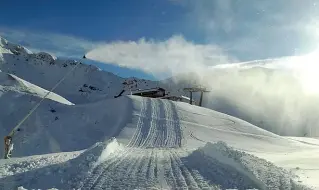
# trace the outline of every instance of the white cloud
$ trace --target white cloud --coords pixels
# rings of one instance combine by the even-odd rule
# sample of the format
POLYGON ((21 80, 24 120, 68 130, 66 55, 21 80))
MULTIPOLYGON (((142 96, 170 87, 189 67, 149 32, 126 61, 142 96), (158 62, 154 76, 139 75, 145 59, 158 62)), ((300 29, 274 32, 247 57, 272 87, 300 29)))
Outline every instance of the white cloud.
POLYGON ((12 42, 20 44, 24 46, 33 51, 43 51, 52 53, 57 56, 70 57, 75 57, 83 55, 86 52, 96 47, 100 43, 96 42, 93 42, 83 39, 71 36, 64 35, 44 32, 39 32, 27 30, 20 30, 0 27, 0 35, 12 42))
POLYGON ((189 13, 185 20, 185 24, 189 29, 194 30, 209 42, 216 44, 226 49, 241 60, 261 59, 304 54, 315 50, 318 42, 318 27, 314 27, 314 20, 319 20, 319 14, 313 1, 303 1, 293 0, 289 3, 282 1, 273 0, 263 1, 248 0, 244 1, 230 0, 216 0, 212 1, 208 0, 195 1, 187 0, 175 0, 176 4, 186 7, 189 13))
POLYGON ((160 41, 141 39, 137 41, 119 41, 101 45, 95 49, 87 53, 87 57, 90 59, 106 63, 114 64, 125 67, 139 69, 151 73, 155 76, 180 73, 181 72, 188 72, 196 70, 205 69, 209 66, 219 64, 228 63, 230 59, 223 51, 222 49, 215 45, 211 44, 197 44, 187 41, 181 36, 174 36, 165 41, 160 41))

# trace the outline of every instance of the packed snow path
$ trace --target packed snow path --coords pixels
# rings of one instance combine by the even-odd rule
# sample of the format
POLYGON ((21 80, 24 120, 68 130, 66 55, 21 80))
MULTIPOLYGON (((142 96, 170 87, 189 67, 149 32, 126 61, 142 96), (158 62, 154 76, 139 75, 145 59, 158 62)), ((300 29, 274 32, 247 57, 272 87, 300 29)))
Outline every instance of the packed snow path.
MULTIPOLYGON (((170 101, 166 101, 159 99, 142 99, 141 108, 135 133, 124 151, 110 156, 107 160, 95 167, 84 183, 83 189, 135 189, 144 188, 148 189, 157 187, 158 188, 168 187, 176 189, 182 187, 186 188, 189 186, 198 189, 199 186, 202 186, 202 179, 192 175, 185 167, 183 171, 180 168, 180 157, 178 153, 183 151, 182 148, 183 132, 180 125, 177 111, 174 104, 170 101), (185 176, 181 175, 184 171, 185 176)), ((205 183, 207 188, 209 186, 205 183)))
POLYGON ((158 99, 144 99, 142 102, 141 111, 139 117, 136 131, 128 146, 133 147, 146 147, 150 148, 161 147, 181 147, 182 143, 183 134, 180 126, 177 111, 174 104, 169 101, 165 101, 158 99))
MULTIPOLYGON (((159 99, 141 99, 141 112, 137 114, 138 118, 136 130, 131 139, 125 148, 110 155, 101 163, 92 167, 82 178, 82 182, 74 187, 77 189, 207 189, 232 188, 236 187, 240 189, 258 188, 267 189, 266 185, 248 174, 243 175, 244 172, 228 163, 223 163, 222 158, 209 159, 200 151, 193 152, 186 149, 183 145, 186 143, 187 135, 200 142, 204 141, 196 138, 193 133, 186 130, 182 126, 176 106, 173 102, 159 99), (213 179, 213 181, 206 180, 213 179)), ((289 177, 277 175, 278 179, 274 188, 284 187, 291 190, 292 186, 289 177)), ((227 126, 232 127, 236 122, 229 119, 221 118, 222 123, 214 125, 213 127, 227 126)), ((273 180, 265 178, 265 182, 273 180)))

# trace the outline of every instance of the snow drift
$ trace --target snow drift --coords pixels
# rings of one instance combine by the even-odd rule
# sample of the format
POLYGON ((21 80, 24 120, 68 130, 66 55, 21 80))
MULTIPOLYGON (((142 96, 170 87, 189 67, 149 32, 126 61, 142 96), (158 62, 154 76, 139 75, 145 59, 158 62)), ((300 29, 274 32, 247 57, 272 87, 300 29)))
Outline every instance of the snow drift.
MULTIPOLYGON (((104 179, 111 183, 104 185, 113 188, 123 188, 128 187, 136 189, 151 188, 171 188, 176 189, 180 188, 203 189, 207 188, 212 189, 309 189, 293 180, 297 178, 293 174, 266 161, 249 154, 232 149, 224 143, 219 142, 215 144, 208 143, 202 148, 192 151, 158 150, 148 155, 148 150, 139 150, 134 150, 136 154, 126 157, 124 153, 129 150, 123 151, 117 148, 117 152, 112 151, 108 156, 103 158, 104 164, 113 162, 118 172, 122 171, 124 173, 113 173, 109 176, 100 175, 96 178, 108 177, 104 179), (127 174, 134 170, 134 164, 142 164, 144 159, 149 161, 149 168, 146 170, 136 168, 138 173, 127 174), (120 159, 120 163, 114 163, 114 155, 118 155, 116 159, 120 159), (137 177, 145 172, 145 178, 140 179, 137 177), (145 154, 146 151, 147 155, 139 156, 138 154, 145 154), (153 175, 154 179, 147 175, 153 175), (132 162, 131 166, 127 163, 132 162), (120 158, 121 155, 126 158, 120 158), (163 169, 163 173, 159 172, 163 169), (170 162, 171 164, 165 165, 170 162)), ((33 157, 34 161, 23 159, 14 159, 9 162, 0 162, 0 167, 5 169, 2 173, 2 179, 0 179, 0 186, 4 189, 10 189, 22 186, 30 189, 36 188, 47 189, 51 187, 61 189, 86 188, 90 181, 86 180, 88 176, 96 173, 99 168, 104 166, 99 162, 102 155, 112 147, 120 145, 114 139, 104 143, 98 143, 85 151, 81 153, 74 154, 68 153, 63 154, 64 158, 51 155, 33 157), (42 164, 41 167, 35 164, 36 160, 41 160, 42 164), (10 180, 13 183, 5 183, 10 180)), ((99 186, 92 186, 93 190, 99 186)))

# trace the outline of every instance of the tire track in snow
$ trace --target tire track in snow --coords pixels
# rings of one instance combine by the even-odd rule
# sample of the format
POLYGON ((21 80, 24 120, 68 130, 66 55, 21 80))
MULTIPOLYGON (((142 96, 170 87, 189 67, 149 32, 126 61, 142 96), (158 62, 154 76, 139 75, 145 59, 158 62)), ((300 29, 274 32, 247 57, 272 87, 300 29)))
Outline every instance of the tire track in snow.
POLYGON ((140 130, 138 134, 138 143, 134 144, 135 147, 139 147, 143 145, 149 134, 151 129, 150 127, 152 122, 152 118, 154 103, 152 100, 153 99, 148 98, 147 101, 147 105, 145 111, 145 113, 146 117, 142 118, 141 126, 140 130))
MULTIPOLYGON (((141 159, 143 155, 142 155, 140 151, 135 151, 134 154, 137 154, 137 157, 135 157, 129 161, 130 165, 128 167, 122 182, 119 183, 121 183, 126 182, 124 183, 131 182, 135 184, 136 184, 136 182, 132 177, 136 175, 139 171, 138 172, 138 167, 141 163, 142 159, 141 159)), ((132 188, 132 184, 128 184, 124 187, 131 189, 132 188)))
POLYGON ((166 100, 165 102, 164 100, 165 108, 165 116, 167 127, 168 132, 167 139, 167 146, 172 147, 181 147, 182 145, 182 138, 183 136, 181 126, 179 122, 179 119, 177 111, 175 105, 170 101, 166 100))
POLYGON ((176 179, 176 186, 174 186, 174 189, 188 189, 188 187, 185 179, 179 167, 178 160, 177 162, 176 158, 173 156, 172 151, 175 151, 173 150, 171 151, 168 151, 168 152, 171 164, 171 167, 173 174, 174 177, 172 178, 176 179))
POLYGON ((166 145, 165 140, 166 142, 166 138, 167 128, 165 118, 165 106, 162 100, 160 98, 159 100, 159 113, 157 122, 158 124, 157 126, 156 137, 155 137, 156 139, 154 143, 155 147, 165 147, 166 145))
POLYGON ((183 141, 183 131, 179 122, 179 117, 175 106, 172 102, 164 100, 144 98, 143 99, 136 129, 134 134, 130 141, 126 150, 111 156, 106 160, 95 168, 91 175, 86 181, 89 182, 81 189, 151 189, 155 188, 168 189, 210 189, 210 187, 198 171, 189 166, 185 162, 181 160, 181 153, 177 151, 185 151, 181 149, 183 141))
MULTIPOLYGON (((175 189, 179 186, 178 185, 174 175, 171 163, 171 158, 170 160, 169 152, 167 151, 163 151, 163 160, 164 178, 167 184, 167 186, 172 187, 175 189)), ((163 185, 164 184, 160 185, 163 186, 163 185)))
POLYGON ((138 120, 136 128, 133 136, 127 146, 131 147, 135 145, 136 143, 137 145, 138 138, 141 133, 142 128, 144 120, 145 120, 146 116, 146 111, 148 103, 148 99, 142 99, 141 103, 141 107, 140 114, 138 114, 138 120))
POLYGON ((149 168, 148 167, 149 161, 151 158, 151 154, 150 154, 152 149, 148 149, 146 154, 144 151, 144 156, 143 156, 139 165, 138 166, 135 176, 136 178, 135 183, 135 187, 130 189, 140 189, 141 187, 145 188, 147 185, 149 179, 147 179, 147 173, 149 168))
POLYGON ((152 188, 156 187, 158 183, 157 174, 156 175, 157 171, 157 152, 153 150, 151 150, 150 153, 150 158, 148 164, 146 176, 147 181, 146 179, 147 185, 146 183, 146 188, 152 188))
MULTIPOLYGON (((180 161, 178 161, 180 164, 182 168, 183 171, 183 169, 188 170, 184 172, 187 173, 189 172, 192 178, 193 178, 196 183, 198 187, 194 189, 211 189, 210 185, 207 182, 202 176, 199 172, 199 171, 188 166, 187 162, 183 161, 181 158, 183 157, 180 152, 175 152, 176 156, 176 158, 180 161)), ((181 151, 187 154, 186 155, 190 154, 189 153, 188 151, 184 150, 181 151)), ((186 174, 186 176, 189 175, 189 174, 186 174)))
POLYGON ((174 125, 174 129, 176 137, 175 141, 175 145, 179 147, 183 146, 182 145, 183 133, 179 120, 180 122, 178 114, 176 107, 173 103, 172 101, 168 101, 168 102, 170 106, 170 108, 172 112, 172 117, 174 121, 175 119, 174 125))
POLYGON ((133 154, 135 154, 124 161, 125 165, 119 165, 114 172, 114 173, 110 173, 109 177, 115 179, 111 180, 114 182, 111 184, 104 184, 103 186, 107 187, 111 187, 111 189, 139 189, 139 187, 143 187, 145 182, 145 178, 141 181, 137 176, 140 172, 140 167, 144 165, 143 161, 147 156, 144 151, 145 150, 136 149, 133 154), (114 175, 115 172, 121 174, 125 175, 125 177, 120 176, 116 176, 114 175))
POLYGON ((176 137, 176 135, 174 131, 174 121, 172 117, 172 111, 170 105, 169 106, 168 101, 161 100, 164 104, 165 113, 166 127, 167 132, 166 133, 166 137, 165 143, 166 147, 172 147, 176 146, 174 144, 176 137))
POLYGON ((105 164, 97 166, 97 167, 101 167, 103 171, 99 174, 92 187, 90 188, 83 188, 86 189, 103 189, 105 181, 111 181, 109 177, 108 179, 108 173, 114 171, 114 167, 115 168, 120 164, 124 161, 123 160, 127 158, 132 151, 132 148, 131 148, 123 154, 118 157, 114 162, 110 163, 109 163, 106 161, 104 162, 105 164))
POLYGON ((154 147, 154 143, 158 129, 158 124, 159 120, 158 118, 160 110, 159 109, 159 100, 157 99, 152 99, 150 98, 151 103, 151 107, 152 108, 147 111, 151 113, 150 121, 149 123, 144 123, 143 127, 144 127, 145 130, 148 129, 148 131, 147 135, 144 139, 143 143, 139 146, 148 147, 154 147))
POLYGON ((171 154, 172 156, 176 161, 179 166, 182 176, 184 176, 184 178, 187 184, 187 187, 190 189, 199 189, 198 185, 196 181, 189 170, 188 169, 182 162, 180 159, 180 155, 179 153, 175 151, 171 151, 171 154))
POLYGON ((89 172, 89 175, 83 184, 83 186, 77 189, 90 189, 94 186, 97 181, 101 176, 101 175, 104 171, 108 169, 109 166, 117 162, 118 162, 119 158, 123 157, 122 156, 127 154, 128 150, 123 151, 125 152, 120 152, 115 154, 109 155, 111 156, 101 164, 98 165, 94 167, 92 172, 89 172))
POLYGON ((164 153, 163 149, 159 149, 157 150, 156 151, 156 161, 155 176, 157 180, 160 187, 160 189, 169 189, 168 186, 168 182, 167 184, 166 178, 165 176, 167 172, 165 168, 166 164, 164 163, 168 162, 165 154, 164 153))

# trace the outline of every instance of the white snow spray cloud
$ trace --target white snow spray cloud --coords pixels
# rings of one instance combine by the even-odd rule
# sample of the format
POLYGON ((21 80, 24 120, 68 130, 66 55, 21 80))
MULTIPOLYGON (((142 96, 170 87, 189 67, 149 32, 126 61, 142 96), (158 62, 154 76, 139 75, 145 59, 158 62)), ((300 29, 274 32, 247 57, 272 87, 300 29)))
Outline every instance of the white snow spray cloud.
POLYGON ((319 67, 318 63, 319 59, 319 53, 315 52, 304 56, 289 57, 271 60, 257 61, 235 64, 227 64, 214 69, 206 73, 202 81, 212 88, 212 92, 206 101, 206 106, 243 119, 263 128, 280 135, 303 136, 319 136, 319 119, 317 116, 319 109, 318 105, 319 101, 319 87, 318 83, 319 79, 319 67))
POLYGON ((230 58, 226 56, 222 49, 215 45, 207 44, 197 44, 187 41, 181 36, 174 36, 165 41, 161 41, 141 39, 137 41, 127 41, 129 42, 119 41, 98 46, 98 47, 90 51, 86 54, 87 58, 105 63, 114 64, 124 67, 139 69, 152 74, 158 77, 163 76, 169 76, 173 74, 205 69, 208 66, 225 63, 228 63, 230 58))

